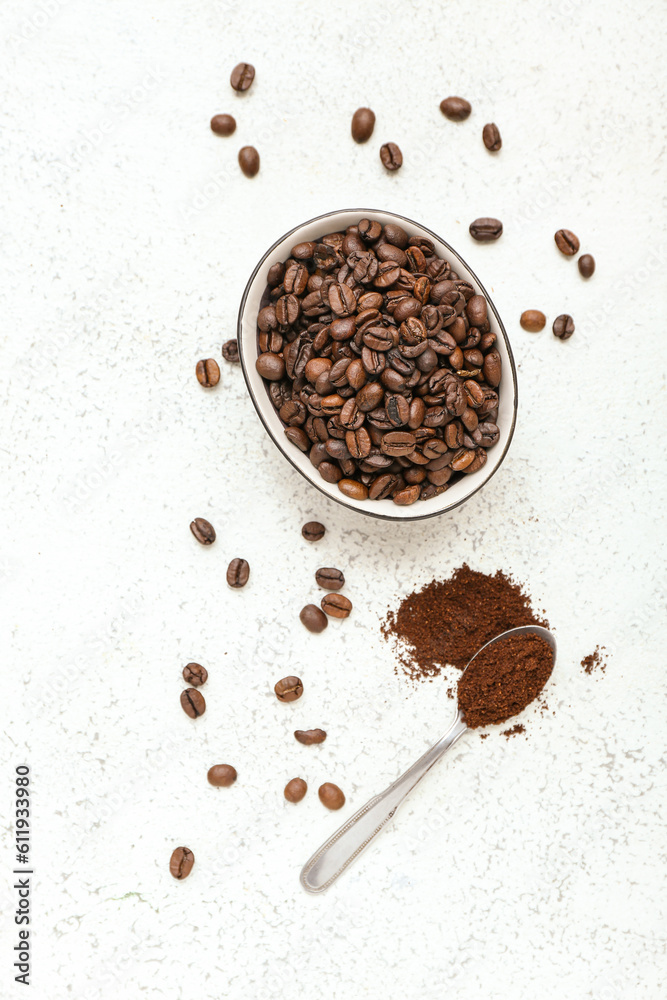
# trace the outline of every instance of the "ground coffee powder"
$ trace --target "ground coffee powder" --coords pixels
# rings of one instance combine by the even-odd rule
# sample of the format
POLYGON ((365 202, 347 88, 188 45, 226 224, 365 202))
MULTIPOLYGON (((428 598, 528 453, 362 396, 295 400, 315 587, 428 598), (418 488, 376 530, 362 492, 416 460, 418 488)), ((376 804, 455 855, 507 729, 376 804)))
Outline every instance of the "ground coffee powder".
MULTIPOLYGON (((584 657, 581 662, 581 666, 586 674, 591 674, 598 669, 604 672, 606 669, 606 662, 600 647, 597 645, 594 652, 584 657)), ((602 646, 602 650, 606 649, 602 646)))
POLYGON ((553 654, 551 648, 543 639, 533 633, 508 637, 490 646, 475 658, 458 681, 458 705, 468 726, 472 728, 505 722, 525 709, 541 692, 553 670, 553 654))
POLYGON ((534 612, 529 598, 511 578, 500 571, 491 576, 473 570, 465 563, 446 580, 430 582, 420 590, 405 597, 395 611, 390 611, 381 628, 385 638, 395 641, 399 656, 399 667, 413 680, 436 677, 448 663, 463 670, 471 658, 484 644, 510 628, 533 624, 548 626, 548 622, 534 612))

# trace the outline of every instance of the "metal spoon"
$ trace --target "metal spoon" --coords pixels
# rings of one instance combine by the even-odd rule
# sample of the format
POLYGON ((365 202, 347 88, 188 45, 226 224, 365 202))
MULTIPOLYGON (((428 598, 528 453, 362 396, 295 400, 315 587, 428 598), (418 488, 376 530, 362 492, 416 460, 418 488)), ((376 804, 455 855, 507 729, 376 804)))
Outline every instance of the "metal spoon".
MULTIPOLYGON (((447 732, 427 752, 387 789, 369 801, 337 830, 312 856, 302 869, 300 876, 301 885, 309 892, 316 893, 326 890, 352 863, 373 840, 393 817, 399 807, 418 783, 443 755, 468 729, 463 719, 461 711, 457 708, 456 717, 447 732)), ((556 641, 550 631, 538 626, 522 626, 504 632, 483 646, 467 664, 466 671, 479 654, 493 644, 508 637, 532 633, 546 641, 553 651, 554 665, 556 658, 556 641)))

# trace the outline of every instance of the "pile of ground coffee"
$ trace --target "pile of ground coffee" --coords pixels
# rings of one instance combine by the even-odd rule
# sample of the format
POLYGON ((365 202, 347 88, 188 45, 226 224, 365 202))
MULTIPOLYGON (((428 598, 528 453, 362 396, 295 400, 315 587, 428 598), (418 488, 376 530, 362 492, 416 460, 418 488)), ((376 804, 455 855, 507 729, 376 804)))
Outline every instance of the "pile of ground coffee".
POLYGON ((493 644, 477 656, 460 678, 458 684, 458 704, 467 725, 471 728, 502 723, 517 715, 538 697, 551 674, 553 667, 553 655, 550 645, 534 633, 515 636, 510 636, 493 644))
POLYGON ((412 680, 431 678, 439 675, 447 663, 463 670, 471 658, 483 645, 504 631, 518 626, 536 624, 548 627, 548 622, 534 612, 529 598, 513 580, 501 571, 491 576, 473 570, 465 563, 446 580, 430 582, 420 590, 405 597, 395 611, 390 611, 382 626, 384 637, 396 641, 400 666, 412 680))
MULTIPOLYGON (((606 670, 606 662, 604 658, 604 655, 599 646, 597 646, 594 652, 584 657, 581 662, 581 666, 586 674, 591 674, 598 669, 603 672, 606 670)), ((602 650, 606 649, 602 646, 602 650)))

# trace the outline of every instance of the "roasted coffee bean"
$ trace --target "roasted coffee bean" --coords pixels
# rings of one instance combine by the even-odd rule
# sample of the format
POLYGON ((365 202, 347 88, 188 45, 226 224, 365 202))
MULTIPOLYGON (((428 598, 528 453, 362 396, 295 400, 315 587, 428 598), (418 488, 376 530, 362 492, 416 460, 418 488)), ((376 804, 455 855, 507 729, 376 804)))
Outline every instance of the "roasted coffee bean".
POLYGON ((226 575, 227 582, 229 586, 236 589, 244 587, 247 583, 249 578, 249 564, 245 559, 239 558, 234 558, 229 564, 226 575))
POLYGON ((300 427, 286 427, 284 433, 288 440, 299 448, 303 452, 307 452, 310 446, 310 441, 304 430, 300 427))
POLYGON ((210 122, 210 128, 215 134, 226 137, 232 135, 236 128, 236 122, 233 116, 226 114, 218 114, 213 116, 210 122))
POLYGON ((465 310, 471 326, 476 327, 481 327, 487 320, 487 305, 486 300, 483 296, 475 294, 467 302, 465 310))
POLYGON ((260 159, 258 151, 253 146, 245 146, 240 149, 238 155, 238 161, 242 171, 246 177, 251 178, 255 176, 258 172, 260 167, 260 159))
POLYGON ((404 250, 406 249, 409 243, 409 234, 398 224, 389 221, 384 227, 384 237, 387 242, 404 250))
POLYGON ((190 529, 197 541, 204 545, 212 545, 216 538, 216 534, 214 528, 208 521, 201 517, 197 517, 190 523, 190 529))
POLYGON ((580 242, 577 236, 569 230, 565 229, 560 229, 555 233, 554 238, 556 244, 560 252, 567 256, 574 256, 579 250, 580 246, 580 242))
POLYGON ((419 498, 420 492, 420 485, 410 485, 393 494, 393 502, 398 505, 403 506, 411 505, 419 498))
POLYGON ((429 482, 434 485, 441 486, 447 484, 452 474, 452 469, 446 466, 439 470, 428 470, 426 474, 429 482))
POLYGON ((377 220, 363 219, 358 222, 357 229, 359 234, 366 243, 372 243, 379 239, 382 234, 382 226, 377 220))
POLYGON ((207 779, 212 786, 219 787, 230 787, 237 779, 237 771, 233 766, 226 764, 213 765, 207 772, 207 779))
MULTIPOLYGON (((355 459, 362 459, 368 456, 371 450, 371 440, 368 431, 363 427, 357 428, 359 429, 346 431, 345 442, 350 456, 355 459)), ((339 482, 339 488, 342 488, 339 482)))
POLYGON ((250 64, 242 62, 235 66, 231 73, 230 79, 230 83, 233 89, 238 92, 243 92, 249 89, 255 77, 255 68, 250 64))
POLYGON ((175 879, 180 880, 187 878, 191 872, 193 867, 195 858, 193 853, 188 847, 177 847, 171 855, 169 867, 170 873, 175 879))
POLYGON ((299 616, 302 623, 310 632, 316 633, 320 633, 326 628, 328 623, 326 617, 319 607, 313 604, 307 604, 301 611, 299 616))
POLYGON ((284 796, 286 800, 292 803, 298 803, 303 799, 307 791, 307 784, 302 778, 294 778, 289 781, 285 787, 284 792, 284 796))
POLYGON ((357 109, 352 117, 351 130, 352 137, 356 143, 365 143, 372 135, 375 124, 375 113, 369 108, 363 107, 357 109))
POLYGON ((469 229, 470 235, 479 242, 491 242, 496 240, 502 235, 503 229, 502 222, 496 219, 488 217, 481 217, 471 223, 469 229))
POLYGON ((217 362, 212 358, 198 361, 196 367, 196 375, 197 379, 202 386, 207 388, 212 387, 218 384, 220 377, 220 370, 217 362))
POLYGON ((203 695, 195 688, 188 688, 181 692, 180 699, 183 710, 190 718, 194 719, 204 714, 206 707, 206 703, 203 695))
POLYGON ((562 340, 567 340, 572 336, 575 330, 575 326, 572 317, 566 314, 562 314, 555 319, 552 327, 554 336, 562 340))
MULTIPOLYGON (((311 729, 313 730, 302 731, 298 730, 294 732, 295 739, 303 745, 313 745, 323 743, 326 739, 327 733, 320 729, 311 729)), ((326 623, 326 618, 322 612, 318 609, 316 609, 325 621, 326 623)))
POLYGON ((239 363, 239 356, 238 341, 235 339, 230 339, 223 343, 222 348, 222 356, 224 360, 230 363, 239 363))
POLYGON ((391 431, 384 434, 381 445, 381 449, 384 454, 394 457, 409 455, 414 450, 416 443, 415 435, 408 431, 391 431))
POLYGON ((391 172, 397 170, 402 166, 403 160, 402 154, 400 149, 393 141, 382 145, 380 151, 380 158, 384 167, 391 172))
POLYGON ((303 693, 303 685, 300 679, 294 676, 288 676, 278 681, 274 686, 274 690, 278 700, 285 702, 291 702, 299 699, 303 693))
MULTIPOLYGON (((368 499, 368 488, 361 482, 355 479, 347 478, 343 478, 338 483, 338 489, 346 496, 355 500, 362 501, 368 499)), ((356 464, 353 460, 350 467, 350 469, 342 469, 346 475, 351 475, 358 470, 356 464)))
POLYGON ((521 315, 520 320, 520 324, 523 329, 529 332, 538 332, 542 330, 546 323, 546 317, 540 310, 526 310, 521 315))
POLYGON ((335 591, 341 590, 345 583, 344 573, 336 568, 330 567, 325 567, 317 570, 315 574, 315 578, 318 585, 325 589, 335 591))
POLYGON ((343 476, 342 472, 339 466, 323 459, 317 467, 321 477, 327 482, 334 484, 338 482, 343 476))
POLYGON ((463 98, 455 96, 451 96, 441 101, 440 105, 440 109, 444 116, 453 121, 459 122, 468 118, 471 112, 471 106, 469 102, 463 98))
POLYGON ((194 662, 190 662, 184 667, 182 673, 185 682, 193 687, 200 687, 205 683, 208 677, 208 672, 203 666, 194 662))
POLYGON ((480 447, 475 450, 473 461, 465 467, 464 472, 466 474, 471 474, 478 471, 480 469, 485 465, 488 457, 486 450, 480 447))
POLYGON ((336 785, 327 781, 319 787, 318 792, 319 799, 325 807, 331 810, 337 810, 343 807, 346 801, 345 796, 341 789, 336 785))
POLYGON ((483 127, 483 142, 488 151, 499 151, 502 145, 502 141, 499 130, 495 124, 489 123, 483 127))
POLYGON ((499 429, 495 423, 489 421, 479 422, 477 429, 479 437, 479 444, 485 448, 490 448, 498 441, 499 435, 499 429))
POLYGON ((352 603, 343 594, 330 594, 324 596, 321 600, 321 606, 323 611, 331 617, 340 618, 347 618, 352 610, 352 603))
POLYGON ((302 528, 302 536, 309 541, 319 541, 324 536, 326 529, 322 523, 315 521, 309 521, 304 524, 302 528))
POLYGON ((593 274, 595 270, 595 261, 593 256, 589 254, 583 254, 578 261, 578 269, 583 278, 590 278, 593 274))
POLYGON ((258 356, 256 362, 256 369, 261 376, 266 379, 272 381, 278 381, 285 377, 285 363, 282 357, 277 354, 267 352, 258 356))
POLYGON ((391 424, 396 427, 400 427, 408 423, 410 416, 410 405, 404 396, 395 394, 385 396, 385 411, 388 419, 391 424))
POLYGON ((501 382, 502 363, 500 353, 495 348, 488 352, 484 360, 483 371, 484 377, 487 383, 495 388, 501 382))
POLYGON ((475 457, 475 452, 470 449, 460 449, 453 457, 451 463, 451 467, 453 471, 461 471, 465 470, 475 457))

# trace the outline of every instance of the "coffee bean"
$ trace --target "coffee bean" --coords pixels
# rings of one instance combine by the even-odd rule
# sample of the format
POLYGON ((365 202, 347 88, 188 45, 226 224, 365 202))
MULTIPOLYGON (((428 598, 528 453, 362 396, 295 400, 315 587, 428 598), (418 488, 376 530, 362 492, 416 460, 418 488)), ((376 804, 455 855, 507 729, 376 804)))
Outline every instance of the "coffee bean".
POLYGON ((324 536, 326 528, 319 522, 315 521, 311 521, 304 524, 302 528, 302 534, 305 539, 309 541, 318 541, 324 536))
POLYGON ((480 217, 470 224, 469 231, 471 236, 479 242, 489 242, 497 240, 502 235, 503 229, 502 223, 499 220, 488 217, 480 217))
POLYGON ((292 803, 298 803, 303 799, 307 791, 307 784, 302 778, 293 778, 286 784, 284 791, 284 796, 286 800, 292 803))
POLYGON ((303 685, 300 679, 294 676, 288 676, 278 681, 274 686, 274 690, 278 700, 285 702, 291 702, 300 698, 303 693, 303 685))
POLYGON ((595 261, 593 256, 589 254, 583 254, 578 261, 578 269, 583 278, 590 278, 593 274, 595 270, 595 261))
POLYGON ((266 379, 272 381, 278 381, 285 377, 285 363, 282 357, 275 353, 268 352, 260 354, 256 361, 256 369, 261 376, 266 379))
POLYGON ((238 161, 242 171, 246 177, 251 178, 255 176, 258 172, 260 167, 260 159, 259 154, 255 147, 249 146, 245 146, 240 149, 238 155, 238 161))
POLYGON ((546 317, 540 310, 526 310, 521 314, 520 323, 523 329, 529 332, 538 332, 542 330, 546 323, 546 317))
POLYGON ((186 683, 194 687, 199 687, 205 683, 208 677, 208 672, 203 666, 197 663, 191 662, 184 667, 182 673, 184 679, 186 683))
POLYGON ((181 704, 184 711, 190 718, 194 719, 204 714, 206 707, 206 703, 204 698, 200 691, 195 688, 189 688, 181 692, 180 698, 181 704))
MULTIPOLYGON (((358 501, 362 501, 368 499, 368 489, 363 483, 353 479, 347 478, 343 478, 338 483, 338 488, 345 496, 358 501)), ((357 471, 353 461, 352 466, 352 471, 357 471)))
POLYGON ((239 363, 239 358, 238 341, 235 339, 231 339, 222 344, 222 356, 225 361, 232 363, 239 363))
POLYGON ((358 143, 364 143, 370 138, 373 132, 375 124, 375 114, 370 108, 363 107, 357 109, 352 117, 351 132, 354 141, 358 143))
POLYGON ((315 574, 315 578, 318 585, 324 589, 331 590, 341 590, 345 583, 345 578, 343 573, 338 569, 331 567, 325 567, 317 570, 315 574))
POLYGON ((204 545, 212 545, 216 538, 216 534, 214 528, 208 521, 201 517, 197 517, 190 523, 190 529, 197 541, 204 545))
POLYGON ((567 340, 572 336, 575 330, 575 326, 572 317, 566 314, 562 314, 555 319, 552 327, 554 336, 562 340, 567 340))
POLYGON ((218 384, 220 377, 220 370, 216 361, 210 358, 198 361, 196 365, 196 377, 202 387, 213 387, 218 384))
POLYGON ((315 633, 321 633, 327 627, 328 623, 327 618, 320 608, 313 604, 307 604, 301 611, 299 616, 302 623, 308 631, 315 633))
POLYGON ((194 854, 188 847, 178 847, 172 853, 169 866, 170 873, 175 879, 180 880, 187 878, 191 872, 194 864, 194 854))
POLYGON ((255 77, 255 68, 250 64, 242 62, 235 66, 231 73, 230 79, 230 83, 233 89, 238 92, 243 92, 249 89, 255 77))
POLYGON ((336 785, 327 781, 318 788, 318 795, 320 800, 324 806, 331 810, 337 810, 343 807, 346 801, 345 796, 341 789, 336 785))
POLYGON ((405 506, 413 504, 419 497, 420 493, 420 489, 419 485, 410 485, 393 494, 393 502, 398 505, 405 506))
POLYGON ((234 558, 229 564, 226 575, 227 582, 230 587, 237 589, 244 587, 247 583, 249 578, 249 564, 245 559, 239 558, 234 558))
POLYGON ((331 617, 340 618, 347 618, 352 610, 352 603, 343 594, 327 594, 321 600, 321 606, 323 611, 331 617))
POLYGON ((319 744, 325 741, 327 736, 326 732, 320 729, 312 729, 314 730, 300 731, 298 730, 294 732, 295 739, 304 745, 310 745, 319 744))
POLYGON ((342 471, 338 465, 327 461, 321 461, 317 467, 322 478, 327 482, 333 484, 338 483, 343 477, 342 471))
POLYGON ((403 160, 402 154, 400 149, 393 141, 382 145, 380 151, 380 158, 384 167, 390 171, 396 171, 402 166, 403 160))
POLYGON ((226 137, 232 135, 236 128, 236 122, 233 116, 226 114, 216 114, 211 120, 210 125, 211 129, 215 134, 226 137))
POLYGON ((230 787, 237 779, 237 771, 233 766, 225 764, 211 766, 207 773, 207 778, 210 784, 216 787, 230 787))
POLYGON ((483 141, 486 148, 490 151, 499 151, 502 145, 502 140, 498 129, 496 125, 490 122, 483 127, 483 141))
POLYGON ((441 101, 440 105, 440 109, 444 116, 453 121, 459 122, 468 118, 471 112, 471 106, 469 102, 461 97, 451 96, 441 101))
POLYGON ((558 248, 561 253, 567 256, 573 256, 579 251, 580 245, 579 240, 575 234, 569 230, 565 229, 560 229, 554 234, 554 239, 558 248))

